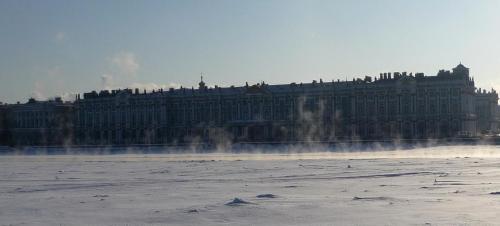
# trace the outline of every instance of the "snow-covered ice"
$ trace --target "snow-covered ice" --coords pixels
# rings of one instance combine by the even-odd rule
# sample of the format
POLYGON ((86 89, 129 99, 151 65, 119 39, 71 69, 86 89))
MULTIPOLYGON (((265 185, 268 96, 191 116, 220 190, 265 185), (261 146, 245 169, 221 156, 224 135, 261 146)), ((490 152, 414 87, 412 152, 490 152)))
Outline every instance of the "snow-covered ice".
POLYGON ((499 224, 500 217, 500 146, 445 146, 400 151, 357 152, 327 152, 284 154, 237 154, 223 153, 201 154, 145 154, 95 155, 0 155, 0 225, 414 225, 499 224))

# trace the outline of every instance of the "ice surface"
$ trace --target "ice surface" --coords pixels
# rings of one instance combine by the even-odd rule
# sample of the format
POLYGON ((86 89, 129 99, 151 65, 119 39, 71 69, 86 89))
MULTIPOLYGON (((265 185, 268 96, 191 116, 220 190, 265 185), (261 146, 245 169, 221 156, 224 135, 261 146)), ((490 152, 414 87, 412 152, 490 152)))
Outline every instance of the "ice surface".
POLYGON ((498 224, 500 217, 500 146, 447 146, 442 147, 396 151, 366 152, 271 154, 231 154, 223 153, 201 154, 172 154, 70 155, 8 155, 0 156, 0 225, 417 225, 498 224), (225 205, 236 201, 238 205, 225 205))

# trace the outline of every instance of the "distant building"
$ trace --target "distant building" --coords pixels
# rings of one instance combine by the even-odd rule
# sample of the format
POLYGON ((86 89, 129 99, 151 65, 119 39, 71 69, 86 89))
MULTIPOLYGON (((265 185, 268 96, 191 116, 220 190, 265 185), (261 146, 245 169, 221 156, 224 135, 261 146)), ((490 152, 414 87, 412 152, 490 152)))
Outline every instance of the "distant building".
POLYGON ((351 81, 314 81, 310 83, 271 85, 262 83, 237 87, 208 87, 202 79, 197 88, 162 89, 151 92, 127 89, 84 93, 82 97, 78 94, 74 103, 63 102, 60 98, 48 101, 37 101, 32 99, 23 104, 0 105, 0 145, 59 145, 72 143, 82 145, 174 144, 197 143, 256 142, 296 142, 356 140, 411 139, 470 137, 499 132, 498 124, 499 120, 498 94, 495 90, 487 91, 475 88, 474 80, 469 74, 469 69, 460 64, 451 71, 440 70, 436 76, 426 76, 421 73, 382 73, 377 77, 358 78, 351 81))
POLYGON ((4 105, 3 103, 0 103, 0 146, 3 145, 11 145, 11 137, 9 124, 9 120, 7 116, 9 115, 9 109, 8 105, 4 105))
POLYGON ((498 132, 498 125, 499 119, 497 111, 498 107, 498 95, 495 90, 490 91, 482 90, 484 89, 479 89, 476 94, 476 108, 477 120, 478 132, 482 134, 493 134, 498 132))
POLYGON ((134 93, 129 89, 119 90, 85 93, 82 100, 78 97, 74 104, 75 110, 75 121, 76 143, 81 144, 138 144, 167 143, 166 126, 167 128, 166 93, 162 91, 150 93, 140 93, 137 88, 134 93))
POLYGON ((499 134, 500 134, 500 105, 498 106, 497 107, 497 111, 496 113, 498 114, 496 114, 498 121, 497 120, 498 126, 497 124, 497 129, 496 133, 499 134))
POLYGON ((12 139, 14 145, 63 145, 67 143, 72 144, 72 118, 73 114, 72 110, 73 106, 72 103, 65 103, 59 98, 47 101, 38 101, 32 98, 27 103, 23 104, 17 104, 9 105, 9 113, 7 117, 9 117, 9 126, 12 139))
MULTIPOLYGON (((325 82, 321 80, 302 84, 270 85, 263 83, 238 87, 207 87, 202 80, 197 88, 185 88, 155 91, 151 93, 141 93, 127 89, 86 93, 75 101, 75 128, 77 132, 77 143, 86 144, 178 143, 195 142, 263 142, 302 141, 330 141, 351 139, 446 138, 461 136, 477 136, 477 128, 476 101, 483 102, 482 98, 477 97, 473 80, 469 75, 469 69, 460 64, 450 72, 442 70, 435 76, 426 76, 421 73, 383 73, 377 78, 367 77, 350 81, 339 81, 325 82)), ((490 104, 495 105, 496 92, 491 92, 490 104)))

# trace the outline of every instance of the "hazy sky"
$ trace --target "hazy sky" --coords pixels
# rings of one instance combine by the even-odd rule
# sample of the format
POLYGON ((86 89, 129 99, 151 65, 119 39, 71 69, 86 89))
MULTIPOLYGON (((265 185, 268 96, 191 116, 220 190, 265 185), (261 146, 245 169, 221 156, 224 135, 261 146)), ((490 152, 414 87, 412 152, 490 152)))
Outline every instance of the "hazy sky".
POLYGON ((307 82, 321 78, 326 81, 397 71, 420 72, 433 75, 440 69, 451 69, 461 61, 469 67, 479 87, 500 89, 500 1, 420 0, 311 1, 230 0, 178 1, 77 1, 1 0, 0 5, 0 102, 26 101, 28 97, 46 98, 58 95, 127 86, 149 87, 196 86, 202 71, 208 85, 243 85, 247 80, 250 84, 262 81, 269 83, 307 82))

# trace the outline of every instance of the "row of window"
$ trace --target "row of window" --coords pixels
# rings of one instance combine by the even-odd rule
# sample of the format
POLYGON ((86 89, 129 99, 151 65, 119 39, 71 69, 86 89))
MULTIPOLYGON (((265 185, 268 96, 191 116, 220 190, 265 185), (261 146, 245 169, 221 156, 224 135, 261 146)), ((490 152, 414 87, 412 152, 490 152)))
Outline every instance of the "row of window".
MULTIPOLYGON (((451 112, 460 112, 460 98, 427 98, 405 95, 400 97, 394 96, 364 96, 360 97, 346 96, 331 96, 323 97, 317 96, 295 97, 287 96, 271 98, 259 97, 242 99, 224 99, 219 102, 215 101, 202 102, 189 100, 184 101, 176 100, 167 105, 165 110, 160 111, 158 105, 152 105, 148 107, 137 109, 138 105, 131 105, 117 109, 108 108, 104 110, 99 108, 92 108, 92 105, 85 105, 79 116, 80 125, 88 127, 95 127, 116 125, 125 126, 138 126, 151 125, 156 123, 178 125, 206 122, 222 122, 242 120, 288 120, 297 119, 299 111, 315 112, 320 111, 325 115, 334 115, 334 112, 341 112, 341 116, 350 117, 353 108, 357 116, 385 115, 408 114, 447 114, 451 112)), ((100 107, 96 103, 94 107, 100 107)))

